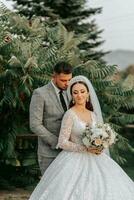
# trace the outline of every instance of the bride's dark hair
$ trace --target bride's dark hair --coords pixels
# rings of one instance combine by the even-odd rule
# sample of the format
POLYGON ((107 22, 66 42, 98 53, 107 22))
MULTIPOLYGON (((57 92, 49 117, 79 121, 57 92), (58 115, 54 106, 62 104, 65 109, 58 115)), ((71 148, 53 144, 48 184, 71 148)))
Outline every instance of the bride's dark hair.
MULTIPOLYGON (((72 89, 74 85, 78 83, 83 84, 86 88, 89 93, 89 90, 87 85, 85 85, 87 84, 82 81, 78 81, 78 82, 73 83, 70 88, 70 92, 72 96, 72 89)), ((91 111, 93 111, 93 107, 91 101, 90 103, 90 98, 88 102, 86 102, 86 108, 91 111)), ((70 108, 74 106, 73 100, 72 99, 69 105, 70 108)))

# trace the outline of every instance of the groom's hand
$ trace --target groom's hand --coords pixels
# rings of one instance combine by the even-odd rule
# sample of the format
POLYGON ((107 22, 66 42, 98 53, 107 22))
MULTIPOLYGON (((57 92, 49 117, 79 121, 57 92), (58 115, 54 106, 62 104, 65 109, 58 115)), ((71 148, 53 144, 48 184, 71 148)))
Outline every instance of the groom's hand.
POLYGON ((54 139, 51 145, 51 149, 56 149, 56 146, 58 142, 58 138, 59 137, 55 138, 55 141, 54 139))

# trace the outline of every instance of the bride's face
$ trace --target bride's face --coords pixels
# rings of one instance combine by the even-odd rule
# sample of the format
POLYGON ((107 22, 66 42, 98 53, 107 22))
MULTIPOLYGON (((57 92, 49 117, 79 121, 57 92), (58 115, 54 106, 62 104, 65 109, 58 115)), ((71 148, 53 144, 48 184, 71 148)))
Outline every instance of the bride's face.
POLYGON ((89 97, 89 93, 85 85, 81 83, 76 83, 72 88, 72 96, 74 101, 76 105, 85 105, 86 102, 88 97, 89 97))

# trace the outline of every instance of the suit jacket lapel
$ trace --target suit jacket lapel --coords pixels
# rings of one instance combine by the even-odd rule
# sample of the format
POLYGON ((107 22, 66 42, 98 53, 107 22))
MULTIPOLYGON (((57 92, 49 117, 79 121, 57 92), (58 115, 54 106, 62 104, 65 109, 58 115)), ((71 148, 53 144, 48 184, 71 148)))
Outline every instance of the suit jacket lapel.
POLYGON ((53 101, 56 107, 62 112, 63 112, 63 109, 61 103, 59 101, 58 97, 54 88, 52 84, 51 85, 51 81, 48 85, 49 95, 50 97, 53 101))

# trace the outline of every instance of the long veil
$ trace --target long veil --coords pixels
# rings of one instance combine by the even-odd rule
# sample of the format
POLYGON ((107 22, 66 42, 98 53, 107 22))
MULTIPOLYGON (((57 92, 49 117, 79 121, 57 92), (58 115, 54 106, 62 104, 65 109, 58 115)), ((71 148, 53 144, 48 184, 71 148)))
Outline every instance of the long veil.
MULTIPOLYGON (((71 99, 72 101, 72 96, 70 92, 71 86, 75 83, 80 81, 84 82, 87 86, 89 90, 90 98, 93 108, 95 115, 96 115, 97 123, 103 123, 103 120, 102 113, 99 101, 93 86, 91 82, 87 77, 80 75, 75 77, 74 77, 70 80, 69 85, 67 91, 67 95, 70 103, 71 99)), ((109 150, 107 149, 103 151, 105 152, 105 153, 109 155, 109 150)))

